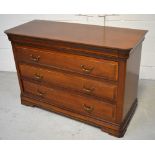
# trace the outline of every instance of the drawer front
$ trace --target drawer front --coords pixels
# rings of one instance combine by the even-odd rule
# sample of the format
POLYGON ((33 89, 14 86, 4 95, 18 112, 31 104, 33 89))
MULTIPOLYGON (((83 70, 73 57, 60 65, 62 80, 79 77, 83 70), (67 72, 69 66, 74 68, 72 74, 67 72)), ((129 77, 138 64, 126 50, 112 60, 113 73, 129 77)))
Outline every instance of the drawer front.
POLYGON ((93 99, 90 99, 76 94, 72 94, 65 91, 51 88, 46 88, 48 87, 38 85, 27 81, 23 81, 24 91, 26 93, 30 95, 31 95, 32 93, 33 97, 43 100, 47 101, 52 104, 59 107, 74 111, 75 112, 79 113, 93 117, 103 119, 112 119, 114 118, 115 110, 115 106, 104 102, 93 99))
POLYGON ((40 64, 58 68, 60 69, 67 70, 78 73, 92 76, 97 77, 103 78, 116 81, 118 78, 118 62, 111 61, 107 60, 93 58, 84 56, 62 53, 58 51, 43 51, 30 48, 20 47, 17 46, 16 49, 17 49, 17 53, 16 51, 18 61, 26 61, 32 63, 38 63, 40 64))
POLYGON ((94 80, 80 76, 77 76, 72 74, 60 72, 54 70, 50 70, 37 67, 29 66, 31 65, 20 64, 19 67, 22 77, 24 77, 38 81, 40 83, 45 83, 63 87, 68 88, 73 90, 78 91, 82 93, 108 99, 111 100, 116 100, 117 86, 112 84, 111 84, 101 81, 94 80))

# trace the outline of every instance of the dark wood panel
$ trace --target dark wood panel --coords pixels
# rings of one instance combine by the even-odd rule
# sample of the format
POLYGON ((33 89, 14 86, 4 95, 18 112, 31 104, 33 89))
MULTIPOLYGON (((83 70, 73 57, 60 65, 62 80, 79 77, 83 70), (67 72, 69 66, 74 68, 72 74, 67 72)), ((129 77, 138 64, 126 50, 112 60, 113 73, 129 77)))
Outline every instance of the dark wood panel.
POLYGON ((73 90, 93 96, 97 96, 101 98, 106 98, 113 101, 116 101, 117 93, 117 85, 111 84, 104 82, 99 81, 90 79, 85 77, 78 76, 66 73, 60 72, 53 70, 49 70, 38 67, 36 67, 24 64, 21 64, 19 65, 21 76, 31 79, 36 80, 40 84, 44 83, 51 84, 66 88, 69 88, 73 90))

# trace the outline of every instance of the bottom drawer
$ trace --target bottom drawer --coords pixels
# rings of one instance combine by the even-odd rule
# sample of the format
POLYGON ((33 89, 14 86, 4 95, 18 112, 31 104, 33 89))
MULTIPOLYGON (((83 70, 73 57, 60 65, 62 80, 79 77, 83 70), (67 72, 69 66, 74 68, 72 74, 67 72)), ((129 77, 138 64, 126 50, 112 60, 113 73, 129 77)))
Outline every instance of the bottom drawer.
POLYGON ((24 91, 27 94, 33 95, 33 97, 47 101, 50 105, 50 102, 56 106, 78 113, 101 119, 114 119, 115 107, 115 105, 114 105, 93 99, 78 95, 79 94, 74 94, 67 92, 68 91, 58 89, 50 88, 40 85, 26 81, 23 81, 24 91))

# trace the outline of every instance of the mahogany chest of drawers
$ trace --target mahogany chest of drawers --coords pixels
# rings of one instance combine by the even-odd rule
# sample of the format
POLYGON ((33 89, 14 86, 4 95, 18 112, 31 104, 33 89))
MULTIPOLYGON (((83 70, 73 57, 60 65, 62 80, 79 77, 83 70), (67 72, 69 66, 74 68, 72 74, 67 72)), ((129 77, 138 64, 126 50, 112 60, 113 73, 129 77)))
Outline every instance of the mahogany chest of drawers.
POLYGON ((87 123, 98 127, 108 133, 121 138, 124 134, 137 106, 137 93, 139 74, 141 52, 142 42, 147 31, 123 28, 105 27, 92 25, 76 24, 37 20, 35 20, 5 31, 12 45, 21 92, 21 103, 25 105, 36 106, 87 123))

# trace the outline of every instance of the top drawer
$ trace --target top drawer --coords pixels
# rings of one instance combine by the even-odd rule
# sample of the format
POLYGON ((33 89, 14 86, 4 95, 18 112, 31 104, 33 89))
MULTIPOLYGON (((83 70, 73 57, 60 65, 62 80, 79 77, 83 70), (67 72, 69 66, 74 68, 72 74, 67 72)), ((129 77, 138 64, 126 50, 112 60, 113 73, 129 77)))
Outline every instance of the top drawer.
POLYGON ((55 67, 61 69, 88 75, 116 81, 118 78, 118 62, 101 59, 94 58, 83 56, 65 53, 59 52, 60 51, 46 50, 41 50, 18 46, 17 48, 16 46, 16 53, 18 61, 26 61, 32 63, 36 63, 49 66, 55 67))

